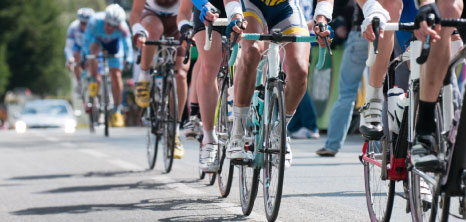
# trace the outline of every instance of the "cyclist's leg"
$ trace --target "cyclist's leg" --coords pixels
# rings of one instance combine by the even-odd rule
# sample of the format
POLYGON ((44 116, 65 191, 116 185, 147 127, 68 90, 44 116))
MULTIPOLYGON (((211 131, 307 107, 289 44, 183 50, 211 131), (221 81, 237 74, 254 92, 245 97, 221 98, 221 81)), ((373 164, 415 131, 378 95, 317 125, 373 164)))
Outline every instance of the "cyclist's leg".
MULTIPOLYGON (((151 45, 142 45, 141 61, 139 65, 140 69, 139 70, 138 78, 136 80, 136 102, 140 107, 144 108, 148 106, 150 102, 149 83, 150 76, 149 69, 153 59, 155 53, 156 47, 151 45)), ((159 15, 149 10, 145 9, 141 16, 141 23, 146 30, 147 30, 149 35, 148 40, 159 40, 164 31, 164 27, 161 19, 159 15)))
MULTIPOLYGON (((390 58, 394 45, 394 32, 384 32, 384 37, 379 40, 378 48, 379 52, 375 61, 370 71, 369 83, 366 90, 365 102, 366 102, 362 114, 361 112, 362 117, 360 127, 362 134, 371 139, 379 139, 383 134, 382 119, 383 87, 383 83, 390 58)), ((389 22, 398 22, 400 18, 403 6, 403 2, 400 0, 384 0, 379 3, 388 11, 391 19, 389 22)))
MULTIPOLYGON (((98 75, 99 66, 99 62, 97 58, 93 58, 95 59, 91 59, 88 61, 90 66, 90 72, 92 77, 95 78, 99 86, 100 86, 101 81, 101 77, 102 76, 98 75)), ((94 42, 89 46, 90 54, 95 56, 98 57, 101 51, 101 46, 98 42, 94 42)))
POLYGON ((74 73, 76 79, 79 85, 81 78, 81 74, 82 70, 81 65, 81 52, 79 51, 74 51, 73 55, 75 59, 74 73))
MULTIPOLYGON (((243 140, 250 102, 254 91, 256 72, 257 66, 264 48, 263 42, 246 40, 241 40, 241 57, 239 58, 234 77, 234 95, 233 117, 234 117, 230 143, 227 152, 227 157, 235 159, 241 159, 247 157, 243 150, 244 141, 243 140)), ((248 23, 245 33, 262 33, 264 29, 262 21, 265 22, 265 20, 260 18, 257 14, 251 11, 245 11, 245 18, 248 23)), ((262 14, 259 11, 258 14, 262 14)))
MULTIPOLYGON (((434 151, 435 141, 434 133, 436 129, 435 116, 435 107, 442 84, 445 77, 450 59, 450 52, 451 36, 454 28, 442 27, 439 34, 441 39, 432 45, 428 59, 426 64, 425 71, 421 76, 420 83, 420 96, 418 120, 416 128, 416 145, 412 147, 413 161, 418 168, 427 170, 436 168, 439 164, 438 159, 431 153, 434 151)), ((463 1, 459 0, 442 0, 437 2, 441 16, 451 18, 459 18, 463 9, 463 1)))
MULTIPOLYGON (((158 17, 156 13, 146 10, 145 9, 142 15, 141 23, 148 32, 149 34, 148 40, 159 40, 161 36, 164 32, 164 27, 161 18, 158 17)), ((140 66, 143 71, 147 70, 149 69, 156 50, 156 46, 149 45, 145 45, 142 49, 142 52, 140 66)))
POLYGON ((202 47, 198 47, 199 52, 200 72, 198 77, 197 88, 198 98, 204 131, 204 143, 215 143, 217 142, 213 131, 214 119, 218 96, 217 75, 220 68, 222 55, 221 50, 221 35, 217 31, 212 32, 212 45, 210 51, 205 51, 202 46, 205 44, 205 30, 195 33, 196 44, 202 47))
POLYGON ((197 81, 199 75, 200 65, 201 62, 198 60, 194 65, 191 75, 191 80, 189 94, 190 111, 189 116, 189 120, 183 127, 185 136, 191 138, 195 138, 199 135, 202 128, 200 117, 200 109, 198 101, 197 92, 197 81))

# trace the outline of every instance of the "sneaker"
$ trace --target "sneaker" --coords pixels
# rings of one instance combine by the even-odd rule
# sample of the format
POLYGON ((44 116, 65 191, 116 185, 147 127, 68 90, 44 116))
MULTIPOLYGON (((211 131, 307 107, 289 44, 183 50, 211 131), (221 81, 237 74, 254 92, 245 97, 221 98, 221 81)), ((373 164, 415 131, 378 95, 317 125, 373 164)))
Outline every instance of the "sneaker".
POLYGON ((360 123, 360 131, 364 137, 370 140, 380 140, 383 135, 382 114, 382 108, 383 104, 381 99, 372 99, 360 109, 361 118, 360 123))
POLYGON ((287 168, 291 167, 292 161, 292 153, 290 143, 290 137, 287 137, 286 140, 286 146, 285 163, 285 167, 287 168))
POLYGON ((230 159, 235 159, 239 160, 248 159, 252 159, 252 156, 247 154, 246 151, 244 149, 245 143, 243 139, 244 138, 232 138, 228 144, 226 151, 226 157, 230 159))
POLYGON ((140 81, 135 84, 136 86, 136 91, 135 100, 137 105, 142 108, 145 108, 149 106, 150 102, 149 83, 150 85, 149 81, 140 81))
POLYGON ((319 131, 318 130, 314 131, 310 130, 309 132, 311 140, 312 139, 319 139, 320 137, 319 131))
POLYGON ((429 172, 434 172, 438 171, 441 167, 441 163, 433 151, 439 149, 435 149, 437 145, 435 137, 432 135, 416 135, 416 140, 414 145, 411 149, 411 161, 414 166, 418 169, 422 171, 429 172))
POLYGON ((337 152, 335 151, 330 150, 325 148, 322 148, 318 150, 317 149, 316 154, 322 157, 333 157, 335 156, 337 152))
POLYGON ((174 156, 175 159, 179 159, 183 158, 184 154, 184 148, 182 144, 181 143, 180 136, 178 135, 176 135, 175 139, 174 156))
POLYGON ((290 137, 294 139, 306 139, 310 138, 310 133, 308 129, 303 127, 301 128, 297 131, 290 134, 290 137))
POLYGON ((121 113, 115 112, 112 116, 112 126, 117 127, 124 127, 125 124, 124 121, 123 115, 121 113))
POLYGON ((195 115, 189 117, 189 121, 187 122, 183 125, 185 137, 188 139, 196 139, 199 134, 200 134, 202 127, 202 123, 199 117, 195 115))
POLYGON ((207 143, 209 144, 201 144, 200 153, 200 158, 199 163, 200 161, 200 167, 203 172, 210 173, 214 173, 218 171, 219 167, 218 160, 217 156, 218 154, 217 150, 218 146, 217 144, 213 144, 207 143))

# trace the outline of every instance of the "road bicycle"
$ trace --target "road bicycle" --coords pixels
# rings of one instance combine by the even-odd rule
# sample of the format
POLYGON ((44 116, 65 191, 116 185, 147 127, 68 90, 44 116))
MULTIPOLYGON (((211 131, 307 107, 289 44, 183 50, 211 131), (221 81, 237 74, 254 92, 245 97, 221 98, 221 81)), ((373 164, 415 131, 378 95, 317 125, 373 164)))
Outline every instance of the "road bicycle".
POLYGON ((111 95, 111 90, 108 89, 112 87, 111 83, 109 63, 109 59, 114 58, 120 58, 123 56, 119 54, 109 54, 106 50, 102 50, 102 55, 97 56, 93 55, 87 55, 86 58, 87 60, 94 59, 101 59, 101 64, 103 64, 103 69, 101 87, 102 92, 98 95, 98 85, 95 81, 91 81, 92 77, 88 77, 88 89, 89 99, 86 106, 86 109, 89 115, 89 126, 92 133, 95 129, 95 127, 101 123, 105 124, 104 125, 104 134, 107 138, 109 135, 109 131, 111 114, 110 111, 113 106, 113 98, 111 95))
MULTIPOLYGON (((464 49, 452 60, 439 97, 435 112, 435 120, 437 129, 435 135, 438 146, 437 155, 442 163, 442 168, 435 172, 424 172, 417 169, 410 162, 410 149, 415 141, 415 127, 418 109, 421 66, 427 59, 430 48, 430 42, 422 43, 417 40, 412 40, 408 50, 390 62, 386 79, 384 85, 389 90, 384 91, 385 98, 384 121, 384 135, 380 141, 368 140, 364 143, 360 159, 364 166, 364 172, 366 200, 371 221, 390 221, 395 192, 395 182, 403 180, 403 189, 407 202, 406 211, 411 213, 412 221, 447 221, 449 216, 450 196, 460 196, 460 206, 464 206, 465 184, 464 170, 465 156, 464 146, 466 142, 461 134, 466 132, 460 131, 461 121, 459 109, 455 111, 453 105, 453 89, 451 80, 452 70, 459 61, 466 57, 466 50, 464 49), (409 87, 406 93, 396 87, 395 82, 395 69, 408 60, 410 64, 410 70, 409 87), (387 118, 390 114, 392 119, 387 118)), ((414 23, 388 23, 385 27, 385 31, 401 30, 408 31, 414 31, 414 23)), ((459 19, 442 19, 441 26, 464 26, 466 21, 459 19)), ((369 57, 366 63, 370 66, 375 59, 378 40, 370 45, 369 57)), ((377 37, 379 20, 374 18, 373 27, 377 37)), ((464 207, 459 212, 464 215, 464 207)))
POLYGON ((175 147, 176 127, 178 123, 178 107, 176 82, 174 68, 177 49, 181 44, 180 41, 170 37, 166 39, 151 41, 146 41, 144 45, 151 45, 158 46, 158 50, 154 57, 154 65, 150 71, 150 104, 143 112, 143 122, 147 127, 147 132, 146 143, 148 163, 150 170, 154 168, 156 161, 159 144, 162 144, 163 154, 164 172, 169 173, 172 168, 175 147))
MULTIPOLYGON (((277 218, 281 201, 284 175, 286 146, 285 105, 284 95, 285 79, 285 74, 282 68, 283 59, 280 59, 280 51, 284 51, 284 47, 287 43, 294 42, 316 42, 316 36, 306 36, 284 35, 278 32, 274 32, 271 34, 242 34, 242 38, 246 40, 264 41, 268 42, 268 49, 264 52, 261 60, 257 68, 256 82, 254 94, 250 108, 246 134, 244 138, 245 144, 244 148, 246 152, 252 155, 253 159, 235 160, 230 161, 239 168, 240 198, 243 214, 248 215, 251 213, 257 193, 259 182, 263 184, 264 203, 267 220, 273 221, 277 218), (262 181, 259 180, 259 174, 262 168, 262 181)), ((239 45, 235 45, 230 61, 230 65, 235 61, 239 45)), ((323 56, 319 56, 319 60, 318 64, 323 64, 323 56)), ((320 48, 320 55, 325 54, 325 49, 320 48)))

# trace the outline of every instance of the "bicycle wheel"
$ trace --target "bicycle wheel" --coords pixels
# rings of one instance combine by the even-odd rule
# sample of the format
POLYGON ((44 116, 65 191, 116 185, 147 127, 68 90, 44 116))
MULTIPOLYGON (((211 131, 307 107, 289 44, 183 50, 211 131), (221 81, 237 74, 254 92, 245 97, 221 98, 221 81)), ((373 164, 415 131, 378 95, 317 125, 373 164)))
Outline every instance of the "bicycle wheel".
POLYGON ((152 102, 151 105, 145 109, 144 116, 144 123, 146 126, 147 130, 146 145, 147 157, 148 161, 149 169, 153 169, 155 165, 156 161, 158 146, 161 136, 156 133, 155 126, 156 126, 155 121, 155 116, 154 112, 152 108, 152 102))
MULTIPOLYGON (((425 179, 418 173, 414 167, 409 173, 408 182, 409 189, 411 214, 413 221, 417 222, 428 221, 447 221, 448 219, 450 203, 450 198, 443 195, 441 196, 434 190, 434 186, 436 186, 441 178, 441 173, 424 173, 435 180, 436 185, 431 183, 426 179, 425 179), (440 213, 438 208, 442 209, 440 213)), ((437 155, 440 159, 445 158, 444 154, 445 152, 445 145, 441 135, 443 123, 441 110, 439 105, 437 103, 435 112, 436 132, 436 141, 439 145, 439 150, 437 155)))
POLYGON ((95 122, 97 122, 98 118, 98 111, 96 106, 95 99, 91 97, 88 97, 89 99, 85 106, 86 111, 88 112, 89 120, 89 129, 91 133, 94 133, 95 131, 95 122))
POLYGON ((162 113, 165 110, 164 116, 165 116, 163 123, 165 123, 163 127, 164 129, 163 150, 163 157, 164 161, 165 173, 169 173, 171 170, 173 162, 175 143, 176 130, 178 115, 178 108, 176 82, 175 82, 173 70, 171 70, 165 81, 165 91, 163 97, 163 103, 165 108, 166 109, 162 109, 162 113))
POLYGON ((251 214, 254 204, 257 195, 259 182, 259 175, 260 171, 259 169, 255 169, 246 165, 239 165, 239 174, 240 196, 240 200, 243 214, 247 216, 251 214))
POLYGON ((263 108, 267 111, 264 118, 265 123, 263 124, 265 137, 263 137, 265 141, 263 176, 264 203, 266 215, 268 221, 275 221, 278 215, 280 206, 282 193, 284 174, 286 146, 286 134, 283 87, 282 82, 278 81, 270 82, 266 100, 264 104, 268 104, 268 106, 263 108))
POLYGON ((108 108, 109 104, 109 96, 107 80, 107 75, 103 75, 102 77, 103 93, 104 98, 103 101, 103 105, 104 123, 104 134, 107 138, 109 135, 109 119, 110 117, 108 108))
POLYGON ((209 185, 213 185, 214 184, 216 179, 217 173, 208 173, 209 175, 209 185))
MULTIPOLYGON (((395 189, 395 181, 387 179, 383 181, 381 177, 382 173, 382 169, 381 166, 377 166, 374 162, 364 161, 364 177, 366 198, 369 214, 371 221, 384 222, 389 221, 391 216, 393 205, 395 189)), ((366 151, 365 155, 378 163, 382 163, 382 159, 384 154, 384 150, 382 146, 387 144, 380 141, 369 141, 367 145, 366 151)))
POLYGON ((218 139, 219 162, 218 179, 218 185, 220 193, 222 197, 227 197, 229 194, 231 189, 233 176, 234 166, 231 164, 230 159, 226 158, 226 148, 227 142, 229 138, 230 133, 232 124, 228 121, 228 112, 233 110, 228 110, 227 92, 228 86, 228 79, 222 78, 222 82, 221 87, 219 104, 217 110, 216 127, 216 131, 218 139))

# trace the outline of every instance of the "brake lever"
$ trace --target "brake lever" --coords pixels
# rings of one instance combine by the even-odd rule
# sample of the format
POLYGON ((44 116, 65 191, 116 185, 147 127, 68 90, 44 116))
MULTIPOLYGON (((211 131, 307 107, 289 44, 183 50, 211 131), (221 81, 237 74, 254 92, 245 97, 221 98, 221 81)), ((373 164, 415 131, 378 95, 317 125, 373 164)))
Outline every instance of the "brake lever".
MULTIPOLYGON (((320 37, 324 39, 324 42, 326 46, 327 50, 331 57, 332 55, 333 57, 333 53, 330 47, 329 40, 328 42, 329 37, 320 37)), ((321 22, 318 23, 318 24, 320 32, 323 32, 327 30, 327 25, 325 25, 321 22)))
POLYGON ((372 21, 372 28, 375 35, 375 40, 373 42, 374 50, 374 54, 378 54, 378 47, 380 32, 380 19, 378 17, 374 17, 372 21))
MULTIPOLYGON (((422 49, 421 54, 416 60, 417 63, 420 64, 424 64, 427 60, 430 52, 431 44, 431 35, 427 35, 426 37, 426 41, 422 44, 422 49)), ((428 25, 433 29, 435 26, 435 22, 434 24, 435 19, 435 15, 431 13, 431 14, 428 15, 427 20, 428 25)))

